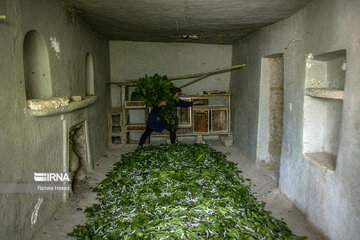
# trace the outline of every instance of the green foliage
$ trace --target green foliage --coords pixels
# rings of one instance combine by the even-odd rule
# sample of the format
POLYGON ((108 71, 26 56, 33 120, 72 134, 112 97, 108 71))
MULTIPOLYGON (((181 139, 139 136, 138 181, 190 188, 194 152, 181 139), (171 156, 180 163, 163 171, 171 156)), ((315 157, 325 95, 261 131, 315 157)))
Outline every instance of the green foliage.
POLYGON ((145 75, 145 77, 139 79, 136 86, 136 92, 139 96, 142 102, 147 106, 153 106, 158 104, 162 101, 166 101, 172 98, 173 98, 174 93, 173 95, 172 90, 174 87, 171 81, 169 80, 168 80, 167 76, 161 76, 157 73, 152 76, 145 75))
POLYGON ((178 119, 177 112, 176 101, 179 101, 178 98, 171 97, 173 98, 169 99, 168 100, 166 105, 161 107, 159 114, 160 112, 160 114, 170 126, 172 131, 176 130, 178 127, 178 119))
POLYGON ((203 144, 174 144, 155 147, 145 147, 130 153, 123 155, 121 161, 115 164, 115 168, 108 173, 106 178, 93 190, 98 193, 99 204, 95 204, 85 210, 87 216, 86 225, 78 225, 70 235, 79 240, 96 239, 112 240, 123 239, 202 239, 283 240, 299 240, 307 238, 294 236, 284 222, 272 217, 270 212, 264 210, 265 204, 258 202, 234 163, 227 161, 225 155, 203 144))
POLYGON ((145 75, 145 77, 139 79, 136 86, 136 93, 144 104, 147 106, 153 106, 158 104, 163 101, 167 101, 167 106, 162 106, 159 113, 164 119, 171 127, 171 130, 176 130, 178 125, 177 111, 176 102, 179 99, 175 99, 174 96, 173 89, 175 88, 171 81, 165 76, 161 76, 156 73, 152 76, 145 75))

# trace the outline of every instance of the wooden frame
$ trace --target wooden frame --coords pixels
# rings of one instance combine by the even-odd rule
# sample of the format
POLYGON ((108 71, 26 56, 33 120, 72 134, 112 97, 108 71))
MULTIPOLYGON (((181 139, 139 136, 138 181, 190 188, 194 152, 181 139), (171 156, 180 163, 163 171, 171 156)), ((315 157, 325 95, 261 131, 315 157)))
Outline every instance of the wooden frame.
POLYGON ((125 101, 125 108, 131 109, 140 108, 146 108, 146 106, 141 102, 143 101, 125 101))
POLYGON ((211 109, 211 132, 214 133, 225 133, 229 132, 229 124, 230 120, 229 116, 229 112, 227 108, 221 108, 223 109, 218 108, 220 109, 211 109), (214 119, 215 115, 216 116, 214 112, 221 112, 219 111, 224 111, 226 115, 225 114, 224 120, 219 120, 219 121, 223 121, 226 125, 225 129, 219 130, 214 129, 218 126, 215 125, 221 125, 216 122, 218 121, 214 119))
POLYGON ((209 133, 210 125, 210 111, 207 109, 194 109, 193 112, 193 132, 195 133, 199 133, 204 134, 209 133), (197 129, 197 125, 196 125, 200 120, 201 119, 197 120, 196 118, 198 113, 199 117, 201 113, 202 114, 205 114, 206 119, 207 117, 206 127, 204 127, 204 130, 201 130, 197 129))
MULTIPOLYGON (((193 121, 192 120, 193 116, 192 118, 192 107, 185 108, 179 107, 179 110, 182 110, 180 109, 187 111, 188 115, 188 121, 184 122, 181 122, 181 119, 180 114, 178 111, 179 125, 178 123, 179 128, 191 128, 192 126, 193 121)), ((187 101, 191 101, 191 98, 185 98, 181 97, 180 96, 181 100, 187 101)))

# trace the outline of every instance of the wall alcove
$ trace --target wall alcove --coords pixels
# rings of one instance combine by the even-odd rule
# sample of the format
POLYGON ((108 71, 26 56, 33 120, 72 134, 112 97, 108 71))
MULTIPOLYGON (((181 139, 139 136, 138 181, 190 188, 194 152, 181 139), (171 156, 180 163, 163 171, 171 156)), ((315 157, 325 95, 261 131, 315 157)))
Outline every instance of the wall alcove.
POLYGON ((37 99, 48 98, 52 97, 52 87, 50 69, 48 51, 45 42, 41 36, 36 30, 32 30, 25 35, 23 48, 23 52, 24 70, 25 77, 26 99, 37 99))
POLYGON ((85 74, 86 82, 86 94, 87 96, 91 95, 95 95, 94 88, 94 75, 93 60, 92 55, 89 53, 87 53, 86 56, 85 74))
POLYGON ((316 164, 331 170, 335 170, 338 150, 340 141, 343 106, 343 98, 346 70, 346 50, 340 50, 338 51, 330 52, 317 55, 309 55, 306 61, 305 95, 304 104, 304 117, 303 140, 303 150, 305 157, 316 164))

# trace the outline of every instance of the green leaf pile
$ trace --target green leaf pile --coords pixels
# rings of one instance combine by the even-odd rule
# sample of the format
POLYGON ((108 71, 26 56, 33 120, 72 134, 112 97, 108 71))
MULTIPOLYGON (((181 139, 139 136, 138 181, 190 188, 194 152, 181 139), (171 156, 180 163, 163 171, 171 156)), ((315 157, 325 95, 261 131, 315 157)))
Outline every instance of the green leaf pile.
POLYGON ((99 204, 95 204, 85 210, 87 216, 86 225, 78 225, 70 235, 82 240, 117 239, 232 239, 260 240, 271 239, 278 240, 283 239, 298 240, 307 238, 294 236, 284 222, 272 217, 270 212, 264 210, 265 203, 259 203, 250 191, 250 186, 245 181, 234 163, 227 161, 226 156, 204 144, 178 144, 171 145, 162 145, 155 147, 145 147, 123 155, 121 161, 115 164, 115 168, 108 173, 106 178, 94 189, 98 194, 99 204))
POLYGON ((174 87, 171 81, 166 76, 161 76, 157 73, 152 76, 144 75, 146 76, 139 79, 136 85, 136 92, 139 96, 142 102, 147 106, 151 106, 159 104, 161 101, 165 101, 169 99, 173 98, 173 94, 172 90, 174 87))
POLYGON ((171 131, 177 129, 178 125, 177 111, 176 102, 179 99, 174 98, 174 94, 173 89, 175 88, 171 81, 165 76, 161 76, 157 73, 152 76, 145 75, 145 77, 140 78, 137 83, 135 92, 146 106, 153 106, 158 104, 163 101, 167 101, 167 105, 162 107, 161 108, 159 113, 164 119, 171 127, 171 131))

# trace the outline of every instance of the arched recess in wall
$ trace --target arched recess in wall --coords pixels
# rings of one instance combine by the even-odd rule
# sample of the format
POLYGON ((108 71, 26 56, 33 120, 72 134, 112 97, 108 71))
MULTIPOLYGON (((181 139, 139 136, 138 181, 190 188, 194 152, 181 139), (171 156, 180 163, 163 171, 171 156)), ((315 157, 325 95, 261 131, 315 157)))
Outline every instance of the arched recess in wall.
POLYGON ((86 95, 95 95, 94 88, 94 74, 93 59, 91 54, 87 52, 86 57, 86 91, 86 95))
POLYGON ((36 30, 32 30, 25 35, 23 47, 23 57, 24 65, 25 83, 26 95, 27 99, 39 99, 52 97, 52 87, 50 69, 49 61, 48 52, 45 42, 41 36, 36 30))

